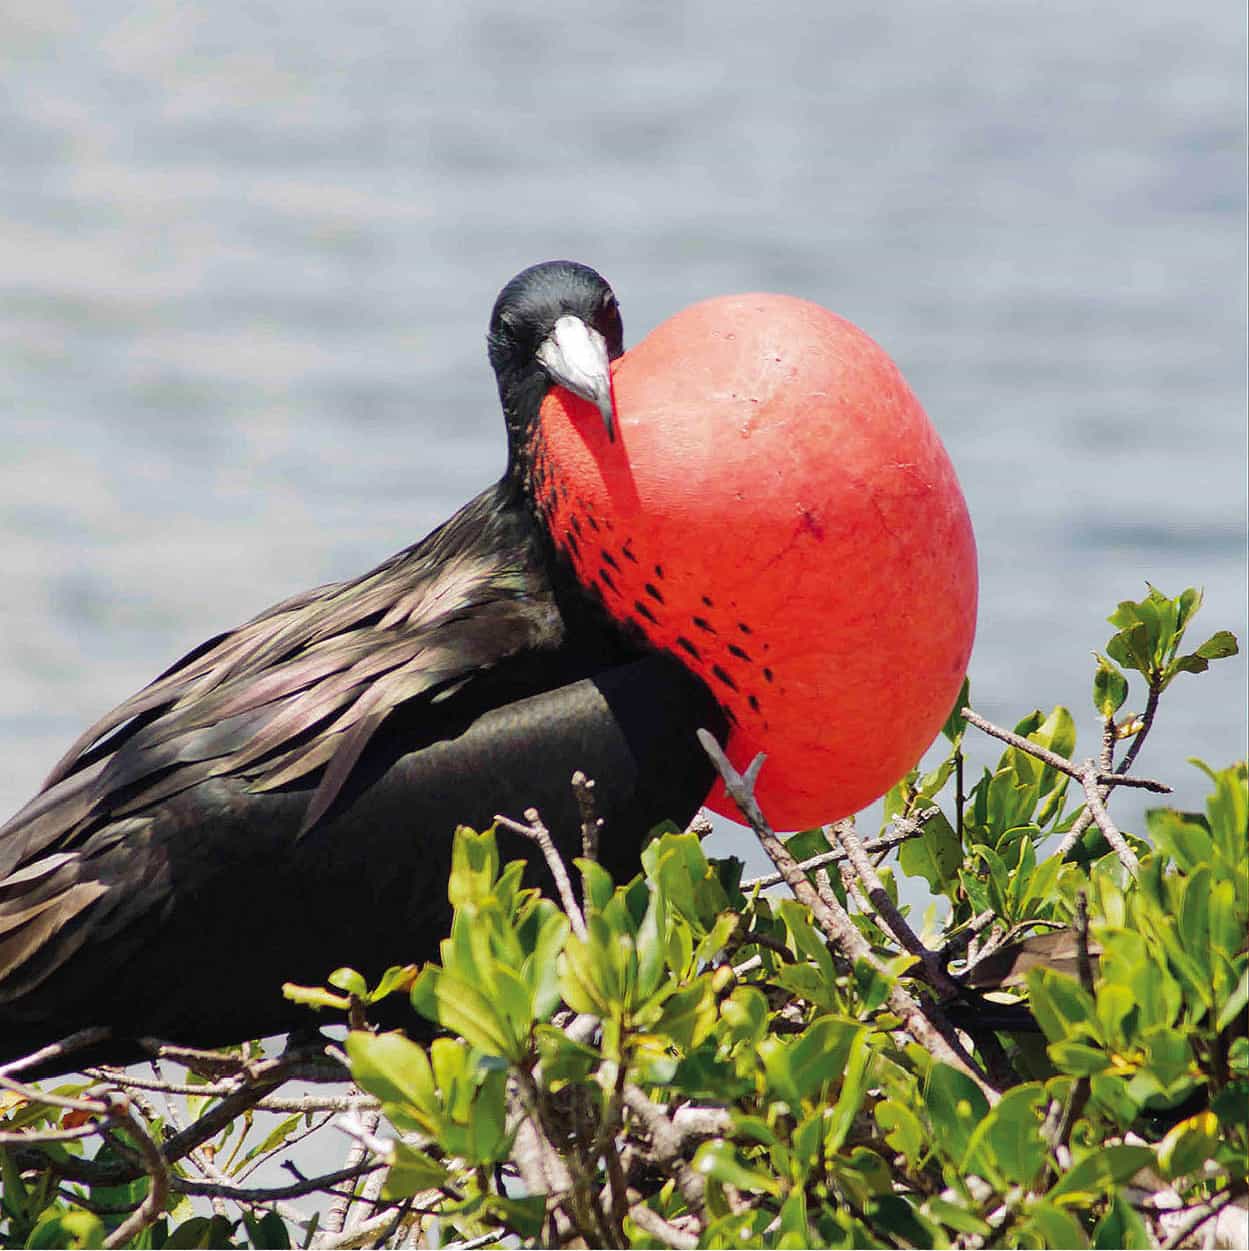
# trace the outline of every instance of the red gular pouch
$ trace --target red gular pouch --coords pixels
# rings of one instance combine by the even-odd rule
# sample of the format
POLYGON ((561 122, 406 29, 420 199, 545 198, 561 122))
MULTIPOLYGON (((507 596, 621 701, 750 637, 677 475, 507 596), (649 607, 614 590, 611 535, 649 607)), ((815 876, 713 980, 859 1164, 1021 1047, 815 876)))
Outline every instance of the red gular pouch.
MULTIPOLYGON (((702 301, 664 322, 614 364, 615 437, 594 406, 557 387, 545 399, 536 450, 551 481, 543 503, 550 529, 586 585, 596 588, 612 615, 635 626, 701 676, 731 716, 728 756, 740 770, 765 751, 757 793, 763 812, 778 830, 810 827, 855 812, 881 795, 919 760, 949 714, 970 660, 977 606, 977 552, 966 504, 946 450, 891 358, 860 329, 814 303, 777 294, 746 294, 702 301)), ((708 804, 734 818, 738 812, 718 784, 708 804)))

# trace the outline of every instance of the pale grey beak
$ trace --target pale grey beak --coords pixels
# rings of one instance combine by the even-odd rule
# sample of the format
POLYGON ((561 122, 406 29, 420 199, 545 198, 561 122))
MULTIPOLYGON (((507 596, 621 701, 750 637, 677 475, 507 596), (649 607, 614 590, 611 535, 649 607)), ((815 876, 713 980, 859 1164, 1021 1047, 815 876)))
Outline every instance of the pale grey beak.
POLYGON ((596 405, 602 415, 609 438, 614 440, 615 417, 608 350, 603 336, 574 315, 566 314, 558 319, 552 331, 538 349, 537 356, 552 380, 582 398, 596 405))

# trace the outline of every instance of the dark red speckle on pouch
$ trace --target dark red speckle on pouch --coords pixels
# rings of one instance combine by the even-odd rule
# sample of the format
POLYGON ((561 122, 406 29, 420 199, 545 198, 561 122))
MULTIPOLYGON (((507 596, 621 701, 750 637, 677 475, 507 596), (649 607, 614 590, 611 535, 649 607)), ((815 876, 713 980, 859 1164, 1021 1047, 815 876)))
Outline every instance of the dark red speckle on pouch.
POLYGON ((825 534, 824 526, 813 512, 804 507, 800 511, 801 520, 799 528, 800 532, 810 533, 818 541, 823 541, 825 534))

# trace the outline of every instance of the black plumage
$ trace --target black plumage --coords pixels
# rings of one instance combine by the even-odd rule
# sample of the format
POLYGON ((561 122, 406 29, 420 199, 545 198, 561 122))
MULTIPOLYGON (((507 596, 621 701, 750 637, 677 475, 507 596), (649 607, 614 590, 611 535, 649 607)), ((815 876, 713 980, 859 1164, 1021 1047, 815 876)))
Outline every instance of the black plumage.
MULTIPOLYGON (((688 820, 708 791, 713 775, 692 733, 702 725, 723 737, 725 718, 706 687, 683 666, 609 621, 594 593, 580 586, 539 522, 530 457, 542 400, 552 386, 565 385, 597 403, 611 428, 609 364, 623 349, 616 299, 599 274, 569 261, 527 269, 504 288, 493 310, 488 342, 509 437, 505 476, 427 537, 358 578, 297 595, 198 648, 86 731, 57 764, 39 794, 0 830, 0 1062, 86 1026, 108 1026, 114 1038, 75 1059, 75 1064, 133 1058, 138 1036, 212 1046, 308 1024, 309 1014, 282 999, 282 981, 319 982, 339 963, 376 975, 389 964, 428 958, 450 923, 445 891, 453 828, 537 806, 566 854, 579 849, 578 818, 568 779, 576 768, 595 778, 605 829, 601 858, 618 875, 633 871, 645 831, 664 818, 688 820)), ((529 859, 536 881, 544 875, 532 844, 503 833, 505 854, 529 859)))

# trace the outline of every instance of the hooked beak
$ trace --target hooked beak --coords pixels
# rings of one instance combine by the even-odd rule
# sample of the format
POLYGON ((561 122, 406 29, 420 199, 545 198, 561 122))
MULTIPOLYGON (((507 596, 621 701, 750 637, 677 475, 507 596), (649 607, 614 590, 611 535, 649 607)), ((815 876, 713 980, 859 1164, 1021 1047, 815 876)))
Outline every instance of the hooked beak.
POLYGON ((602 415, 609 439, 614 441, 615 413, 611 386, 610 361, 606 343, 602 335, 574 315, 566 314, 558 319, 552 331, 539 347, 536 356, 554 382, 594 404, 602 415))

